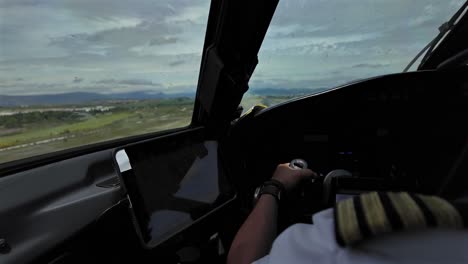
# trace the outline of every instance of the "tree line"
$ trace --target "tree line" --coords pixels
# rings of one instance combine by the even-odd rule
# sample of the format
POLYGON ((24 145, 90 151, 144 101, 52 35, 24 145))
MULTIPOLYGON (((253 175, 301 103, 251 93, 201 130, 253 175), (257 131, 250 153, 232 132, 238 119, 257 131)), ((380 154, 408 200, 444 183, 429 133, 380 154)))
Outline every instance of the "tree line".
POLYGON ((18 113, 11 115, 4 116, 0 116, 0 126, 3 126, 5 128, 21 128, 27 125, 36 124, 59 123, 76 121, 80 119, 80 115, 74 112, 60 111, 46 111, 42 112, 36 111, 37 112, 18 113))

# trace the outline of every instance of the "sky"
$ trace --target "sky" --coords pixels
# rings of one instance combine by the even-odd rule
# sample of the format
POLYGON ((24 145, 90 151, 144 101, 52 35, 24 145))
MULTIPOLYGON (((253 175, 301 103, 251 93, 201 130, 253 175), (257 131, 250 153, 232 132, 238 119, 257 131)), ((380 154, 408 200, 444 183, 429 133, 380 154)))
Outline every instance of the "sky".
MULTIPOLYGON (((204 0, 0 0, 0 95, 48 94, 70 92, 89 92, 112 93, 135 91, 149 91, 171 93, 195 91, 197 82, 210 2, 204 0)), ((464 1, 460 0, 281 0, 259 54, 259 63, 250 82, 251 89, 272 88, 329 88, 358 79, 401 71, 416 54, 438 33, 438 27, 452 16, 464 1)))

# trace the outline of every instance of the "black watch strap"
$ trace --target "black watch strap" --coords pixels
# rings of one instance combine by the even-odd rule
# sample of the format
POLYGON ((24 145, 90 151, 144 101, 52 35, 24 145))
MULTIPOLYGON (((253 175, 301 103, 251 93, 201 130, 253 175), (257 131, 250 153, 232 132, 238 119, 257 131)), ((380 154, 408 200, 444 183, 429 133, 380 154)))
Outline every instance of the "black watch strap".
POLYGON ((270 184, 268 185, 264 185, 262 186, 258 195, 258 199, 261 195, 266 194, 268 194, 273 196, 279 202, 281 201, 281 197, 282 193, 281 189, 274 185, 270 184))
POLYGON ((263 185, 273 185, 279 188, 283 194, 284 192, 285 194, 286 190, 283 184, 279 181, 274 179, 270 179, 270 180, 265 182, 263 185))
POLYGON ((276 180, 272 179, 263 183, 255 192, 254 199, 254 204, 257 202, 261 195, 266 194, 272 195, 279 202, 280 202, 285 192, 285 188, 283 184, 280 182, 276 180))

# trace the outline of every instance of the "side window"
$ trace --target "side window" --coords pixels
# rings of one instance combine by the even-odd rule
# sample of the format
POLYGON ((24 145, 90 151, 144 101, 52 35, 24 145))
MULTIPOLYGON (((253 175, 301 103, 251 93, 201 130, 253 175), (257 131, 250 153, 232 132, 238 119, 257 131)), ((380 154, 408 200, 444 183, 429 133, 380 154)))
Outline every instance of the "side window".
POLYGON ((439 33, 438 28, 441 24, 449 20, 465 1, 461 0, 440 1, 436 0, 427 0, 407 1, 403 0, 383 1, 358 0, 354 1, 334 0, 312 0, 306 1, 280 0, 259 54, 259 62, 250 82, 250 87, 241 104, 247 109, 257 104, 271 106, 299 96, 320 92, 356 80, 386 74, 401 72, 416 55, 424 47, 439 33))
POLYGON ((106 0, 84 1, 78 0, 56 1, 0 1, 0 164, 10 161, 99 142, 152 132, 187 126, 191 119, 210 1, 206 0, 185 1, 179 0, 147 1, 106 0))

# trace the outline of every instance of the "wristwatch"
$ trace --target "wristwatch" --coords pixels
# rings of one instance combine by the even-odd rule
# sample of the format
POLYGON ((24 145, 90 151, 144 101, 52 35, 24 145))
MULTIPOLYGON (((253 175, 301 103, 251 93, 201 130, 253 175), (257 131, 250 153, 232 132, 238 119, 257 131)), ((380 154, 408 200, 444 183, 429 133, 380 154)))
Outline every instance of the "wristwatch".
POLYGON ((282 196, 285 191, 285 188, 283 184, 277 180, 271 179, 271 180, 264 182, 261 186, 257 187, 255 191, 254 196, 253 204, 255 205, 261 196, 261 195, 266 194, 272 195, 279 203, 281 200, 282 196))

